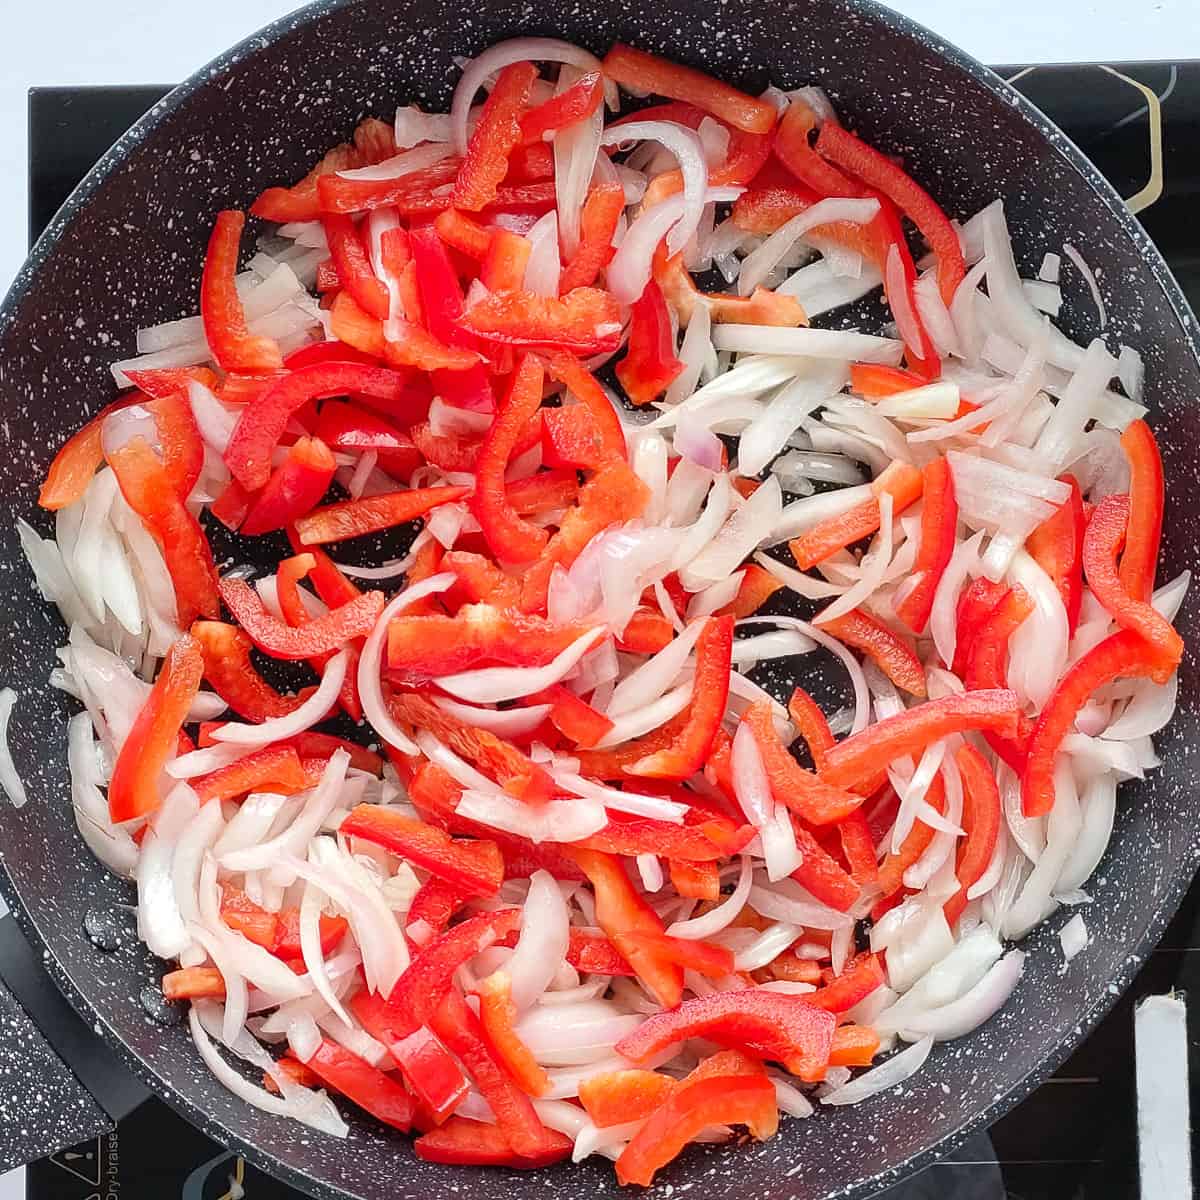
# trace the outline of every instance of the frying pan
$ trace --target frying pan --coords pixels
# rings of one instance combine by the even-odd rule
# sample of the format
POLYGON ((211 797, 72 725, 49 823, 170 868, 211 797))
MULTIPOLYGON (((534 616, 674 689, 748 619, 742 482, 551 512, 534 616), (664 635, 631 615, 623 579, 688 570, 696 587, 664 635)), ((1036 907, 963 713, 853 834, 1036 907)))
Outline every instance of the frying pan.
MULTIPOLYGON (((1 885, 25 932, 70 1001, 150 1087, 211 1136, 303 1191, 329 1198, 465 1196, 472 1200, 510 1197, 515 1177, 507 1171, 460 1171, 419 1162, 406 1141, 352 1115, 350 1138, 340 1142, 252 1109, 228 1094, 203 1068, 183 1027, 151 1021, 138 998, 163 970, 131 937, 116 954, 100 951, 84 930, 100 916, 120 916, 132 893, 90 857, 70 818, 65 726, 73 705, 44 683, 66 634, 56 614, 37 600, 11 524, 18 514, 50 528, 35 506, 37 486, 56 446, 113 395, 107 362, 133 353, 135 328, 195 310, 199 267, 213 211, 247 204, 263 186, 298 177, 365 114, 388 114, 399 100, 445 110, 457 74, 451 60, 518 33, 560 36, 601 51, 618 38, 715 72, 749 89, 817 83, 829 90, 842 115, 874 144, 903 158, 953 215, 964 216, 1003 196, 1025 275, 1066 241, 1079 246, 1104 282, 1111 346, 1127 340, 1145 354, 1152 418, 1162 442, 1170 496, 1162 579, 1190 565, 1200 531, 1200 508, 1186 501, 1200 458, 1200 331, 1160 256, 1107 183, 1048 121, 990 72, 919 27, 864 0, 730 0, 704 7, 691 0, 603 0, 535 6, 516 0, 467 7, 447 0, 329 0, 285 19, 227 53, 175 91, 123 137, 82 183, 41 238, 0 311, 0 501, 0 651, 5 680, 21 691, 10 742, 31 799, 20 811, 0 802, 1 885)), ((926 1068, 900 1092, 784 1125, 770 1143, 734 1149, 692 1148, 660 1180, 677 1186, 696 1181, 730 1199, 864 1197, 927 1164, 1003 1113, 1049 1074, 1107 1010, 1163 930, 1200 858, 1194 752, 1200 741, 1194 655, 1184 660, 1180 710, 1159 741, 1163 767, 1144 783, 1123 785, 1113 844, 1090 885, 1089 943, 1064 974, 1056 937, 1062 913, 1029 936, 1027 972, 1004 1011, 967 1038, 937 1048, 926 1068)), ((559 1200, 617 1195, 610 1165, 594 1160, 545 1172, 535 1186, 559 1200)), ((1096 315, 1079 290, 1066 305, 1068 333, 1085 341, 1097 334, 1096 315)), ((1197 605, 1189 599, 1178 620, 1185 639, 1200 641, 1197 605)), ((276 562, 283 548, 265 544, 263 562, 276 562)))

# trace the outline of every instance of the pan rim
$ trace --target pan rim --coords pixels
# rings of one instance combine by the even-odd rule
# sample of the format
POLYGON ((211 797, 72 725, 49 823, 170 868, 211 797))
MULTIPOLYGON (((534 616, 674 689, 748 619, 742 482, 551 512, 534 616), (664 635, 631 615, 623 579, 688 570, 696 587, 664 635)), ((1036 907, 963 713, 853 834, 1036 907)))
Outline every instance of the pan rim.
MULTIPOLYGON (((857 12, 893 36, 920 42, 1010 106, 1091 189, 1141 256, 1175 316, 1181 335, 1200 367, 1200 325, 1160 251, 1108 180, 1050 119, 999 75, 929 29, 873 0, 841 0, 847 10, 857 12)), ((1160 900, 1105 991, 1073 1021, 1064 1021, 1055 1050, 985 1108, 918 1153, 837 1193, 846 1200, 865 1200, 881 1189, 927 1168, 957 1148, 973 1134, 995 1122, 1049 1077, 1087 1036, 1123 994, 1181 903, 1200 858, 1200 848, 1193 847, 1191 858, 1181 857, 1169 875, 1160 900)), ((204 65, 150 108, 97 162, 66 199, 37 240, 0 305, 0 336, 5 332, 22 300, 35 287, 41 266, 75 216, 138 146, 170 115, 238 63, 329 14, 361 5, 366 0, 317 0, 263 27, 204 65)), ((63 968, 6 870, 0 870, 0 890, 21 930, 41 954, 47 970, 74 1009, 110 1045, 135 1075, 197 1128, 237 1147, 240 1154, 271 1175, 314 1196, 340 1198, 349 1194, 336 1185, 312 1175, 252 1143, 181 1092, 137 1054, 63 968)))

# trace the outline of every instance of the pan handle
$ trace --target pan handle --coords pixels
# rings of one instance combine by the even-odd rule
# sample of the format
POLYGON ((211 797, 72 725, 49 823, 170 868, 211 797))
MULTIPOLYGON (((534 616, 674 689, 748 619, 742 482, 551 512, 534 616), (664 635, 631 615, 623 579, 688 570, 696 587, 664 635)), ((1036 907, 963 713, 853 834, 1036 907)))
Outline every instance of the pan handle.
POLYGON ((51 980, 10 914, 0 919, 0 1171, 23 1165, 106 1133, 150 1094, 78 1016, 51 980))

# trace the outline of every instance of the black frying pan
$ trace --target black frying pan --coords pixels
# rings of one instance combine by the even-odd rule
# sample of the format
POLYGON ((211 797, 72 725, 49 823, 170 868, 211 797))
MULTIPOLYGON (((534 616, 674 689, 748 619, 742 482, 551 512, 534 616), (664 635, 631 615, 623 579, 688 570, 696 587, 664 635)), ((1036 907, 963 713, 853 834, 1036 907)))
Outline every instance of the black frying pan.
MULTIPOLYGON (((605 0, 540 6, 509 0, 470 7, 444 0, 331 0, 278 23, 200 71, 139 122, 92 171, 42 237, 0 312, 0 496, 8 519, 0 524, 3 678, 22 692, 10 739, 31 800, 19 813, 0 801, 0 846, 6 895, 67 997, 151 1087, 207 1132, 292 1184, 327 1197, 508 1197, 516 1177, 505 1171, 461 1171, 418 1162, 406 1141, 353 1117, 348 1141, 337 1141, 251 1109, 225 1092, 201 1065, 184 1029, 151 1022, 138 997, 163 968, 128 938, 120 953, 103 953, 84 932, 85 917, 119 912, 131 890, 107 875, 78 838, 69 810, 64 726, 73 706, 44 684, 65 631, 56 615, 37 600, 11 524, 17 514, 50 525, 35 509, 36 488, 56 446, 114 394, 106 363, 132 353, 135 328, 195 310, 201 252, 216 208, 246 205, 263 186, 297 177, 365 114, 388 115, 400 100, 444 110, 456 76, 451 59, 517 33, 561 36, 602 51, 616 37, 716 72, 748 88, 816 82, 829 90, 847 121, 883 149, 899 153, 953 215, 964 216, 1002 195, 1026 273, 1065 241, 1079 245, 1104 282, 1111 345, 1125 339, 1145 353, 1152 418, 1164 449, 1170 509, 1164 539, 1164 578, 1191 564, 1200 531, 1194 488, 1200 447, 1198 327, 1161 258, 1110 187, 1053 126, 990 72, 910 23, 863 0, 605 0)), ((903 1092, 784 1125, 774 1141, 740 1149, 693 1148, 660 1179, 675 1186, 694 1181, 729 1198, 862 1196, 931 1162, 1007 1109, 1047 1076, 1112 1004, 1173 913, 1200 856, 1193 752, 1200 741, 1194 654, 1187 656, 1177 718, 1159 741, 1164 765, 1145 785, 1124 784, 1113 845, 1091 883, 1087 923, 1093 939, 1062 975, 1055 917, 1029 938, 1026 976, 1004 1011, 968 1038, 941 1047, 903 1092)), ((555 1168, 527 1185, 564 1200, 618 1193, 607 1162, 555 1168)), ((1094 310, 1077 295, 1068 297, 1068 331, 1084 341, 1096 334, 1094 310)), ((1194 646, 1200 638, 1197 604, 1190 598, 1178 621, 1194 646)))

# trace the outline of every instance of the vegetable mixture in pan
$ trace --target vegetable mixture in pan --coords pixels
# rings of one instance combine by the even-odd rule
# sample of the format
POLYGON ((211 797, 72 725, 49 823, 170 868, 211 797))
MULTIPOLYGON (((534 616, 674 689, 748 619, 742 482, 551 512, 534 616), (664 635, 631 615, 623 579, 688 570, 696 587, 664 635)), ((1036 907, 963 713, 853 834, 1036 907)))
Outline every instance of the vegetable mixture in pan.
POLYGON ((369 118, 298 182, 266 189, 249 211, 267 223, 242 269, 243 212, 217 213, 200 282, 199 315, 139 330, 137 357, 112 366, 121 393, 59 450, 40 493, 55 537, 19 527, 39 587, 71 627, 51 682, 83 703, 68 729, 73 808, 82 838, 113 872, 136 882, 139 936, 165 961, 164 995, 187 1003, 197 1052, 238 1097, 337 1137, 347 1103, 406 1133, 426 1161, 530 1168, 601 1153, 623 1183, 645 1184, 690 1143, 772 1137, 780 1119, 862 1101, 921 1070, 935 1042, 964 1036, 1001 1008, 1023 974, 1022 937, 1061 906, 1078 906, 1060 932, 1067 960, 1086 945, 1086 885, 1111 837, 1118 784, 1158 765, 1151 739, 1173 714, 1182 642, 1172 626, 1188 577, 1155 588, 1164 482, 1135 347, 1077 346, 1058 329, 1060 257, 1021 279, 1000 200, 958 221, 894 157, 850 132, 819 88, 747 94, 685 66, 618 44, 602 59, 556 39, 520 38, 465 61, 448 115, 400 107, 392 124, 369 118), (209 542, 219 523, 284 555, 273 573, 253 572, 209 542), (833 653, 851 705, 830 704, 815 664, 833 653), (784 704, 752 679, 761 663, 799 683, 784 704), (620 116, 620 92, 651 100, 620 116))

